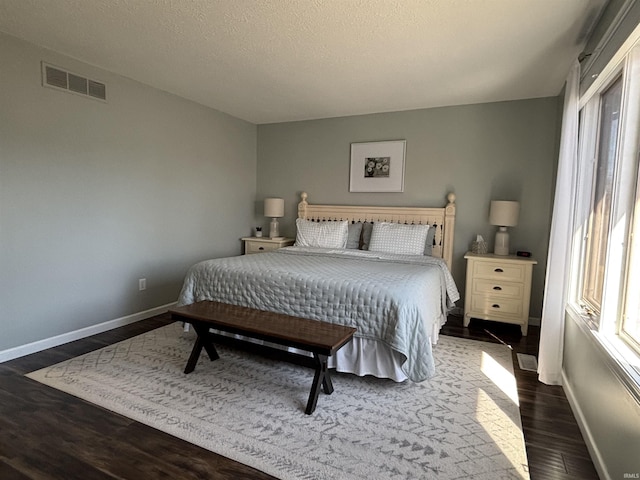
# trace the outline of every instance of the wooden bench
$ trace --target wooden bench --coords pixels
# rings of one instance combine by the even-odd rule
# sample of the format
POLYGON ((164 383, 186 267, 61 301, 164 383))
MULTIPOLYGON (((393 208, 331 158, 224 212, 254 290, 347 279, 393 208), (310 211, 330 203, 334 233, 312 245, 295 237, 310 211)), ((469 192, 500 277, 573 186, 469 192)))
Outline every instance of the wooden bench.
POLYGON ((321 384, 325 394, 331 394, 333 390, 330 373, 327 367, 327 359, 352 339, 355 328, 239 306, 210 301, 202 301, 190 305, 169 309, 173 320, 190 323, 198 335, 184 371, 186 375, 193 371, 203 347, 212 361, 220 358, 212 341, 217 336, 210 332, 210 328, 263 340, 288 347, 293 347, 313 354, 313 357, 300 354, 287 353, 288 358, 296 357, 295 362, 316 369, 305 413, 310 415, 315 410, 321 384))

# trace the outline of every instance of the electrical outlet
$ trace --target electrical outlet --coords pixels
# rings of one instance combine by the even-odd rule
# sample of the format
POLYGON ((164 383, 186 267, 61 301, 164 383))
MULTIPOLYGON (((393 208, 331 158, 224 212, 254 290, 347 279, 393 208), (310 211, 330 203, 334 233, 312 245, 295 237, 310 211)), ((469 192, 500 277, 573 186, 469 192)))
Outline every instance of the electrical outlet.
POLYGON ((139 279, 139 291, 147 290, 146 289, 146 278, 143 278, 139 279))

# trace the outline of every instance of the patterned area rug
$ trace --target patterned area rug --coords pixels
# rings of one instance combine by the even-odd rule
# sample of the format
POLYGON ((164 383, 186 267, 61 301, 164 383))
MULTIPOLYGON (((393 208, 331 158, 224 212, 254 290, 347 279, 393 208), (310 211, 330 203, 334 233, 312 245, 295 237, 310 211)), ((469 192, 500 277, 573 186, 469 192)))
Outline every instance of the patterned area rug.
POLYGON ((226 347, 217 347, 221 358, 212 363, 203 352, 195 371, 187 376, 182 373, 194 341, 194 333, 184 333, 180 324, 176 323, 29 374, 28 377, 285 480, 304 479, 488 479, 529 479, 510 350, 502 345, 443 336, 434 351, 437 373, 434 379, 420 383, 397 383, 387 380, 343 374, 333 374, 334 393, 328 397, 321 392, 316 411, 311 416, 304 413, 313 373, 310 369, 272 360, 226 347))

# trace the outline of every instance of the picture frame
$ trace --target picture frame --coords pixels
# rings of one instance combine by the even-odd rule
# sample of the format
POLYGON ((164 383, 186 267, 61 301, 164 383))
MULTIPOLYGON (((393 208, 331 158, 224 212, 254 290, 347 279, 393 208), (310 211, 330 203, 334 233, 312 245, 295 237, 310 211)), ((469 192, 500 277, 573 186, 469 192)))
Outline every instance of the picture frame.
POLYGON ((406 140, 395 140, 393 141, 384 141, 357 143, 351 143, 350 183, 349 192, 404 192, 404 184, 406 140))

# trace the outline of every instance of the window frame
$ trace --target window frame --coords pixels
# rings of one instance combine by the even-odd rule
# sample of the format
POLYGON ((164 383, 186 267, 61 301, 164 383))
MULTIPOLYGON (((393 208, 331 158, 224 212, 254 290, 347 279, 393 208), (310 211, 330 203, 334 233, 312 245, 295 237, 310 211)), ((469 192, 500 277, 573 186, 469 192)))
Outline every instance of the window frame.
MULTIPOLYGON (((585 118, 590 120, 583 131, 585 140, 590 142, 588 157, 588 163, 592 171, 589 178, 590 190, 586 217, 584 227, 582 263, 582 277, 580 283, 580 291, 579 300, 582 307, 597 325, 598 325, 603 306, 608 255, 612 222, 612 216, 618 166, 621 123, 623 119, 619 118, 616 128, 615 151, 613 161, 611 165, 607 161, 607 166, 612 168, 611 195, 607 211, 608 221, 597 224, 592 212, 596 209, 595 205, 599 178, 598 174, 601 163, 601 149, 603 140, 602 117, 604 110, 604 97, 619 81, 620 93, 620 110, 622 110, 622 95, 624 87, 624 70, 620 69, 586 104, 590 107, 586 113, 585 118), (597 261, 593 263, 594 257, 592 253, 593 246, 599 246, 594 243, 594 232, 595 228, 604 230, 605 236, 604 249, 599 248, 597 261), (588 294, 593 282, 602 282, 601 288, 596 293, 588 294), (602 260, 606 269, 602 273, 602 277, 593 271, 597 268, 602 260), (587 129, 597 134, 587 136, 587 129)), ((598 234, 598 241, 602 240, 602 236, 598 234)))
POLYGON ((583 329, 591 334, 609 358, 612 369, 640 403, 640 346, 639 339, 630 338, 622 327, 628 292, 627 283, 631 269, 631 250, 630 245, 632 228, 636 229, 636 236, 640 234, 640 28, 638 27, 596 80, 581 97, 579 103, 580 119, 578 145, 578 160, 574 234, 572 249, 570 286, 567 313, 578 320, 583 329), (597 313, 583 298, 587 249, 587 235, 595 185, 600 127, 600 118, 602 95, 620 78, 622 78, 622 95, 615 163, 608 241, 605 257, 605 268, 601 310, 597 313))
MULTIPOLYGON (((638 246, 640 231, 640 42, 639 40, 629 53, 626 59, 626 64, 628 79, 625 91, 626 97, 626 102, 635 108, 628 108, 626 114, 623 135, 624 144, 621 154, 624 169, 622 173, 625 182, 626 198, 622 199, 628 215, 627 228, 625 235, 626 249, 625 256, 620 262, 624 273, 623 280, 624 289, 621 294, 620 318, 614 334, 619 335, 640 357, 640 338, 633 338, 623 329, 625 317, 628 313, 626 300, 629 293, 629 280, 634 252, 640 259, 640 245, 637 252, 632 251, 633 241, 632 234, 636 237, 635 241, 638 246)), ((636 275, 640 276, 636 270, 636 275)))
MULTIPOLYGON (((640 287, 640 267, 633 272, 635 284, 630 279, 632 272, 632 264, 634 260, 640 266, 640 172, 638 172, 638 181, 636 186, 635 205, 635 210, 631 220, 629 244, 628 254, 626 264, 625 290, 623 294, 623 305, 619 327, 617 332, 624 342, 627 344, 640 355, 640 337, 636 338, 629 334, 624 328, 625 323, 629 317, 629 301, 630 293, 634 291, 633 286, 640 287)), ((636 315, 640 315, 640 309, 636 306, 637 310, 636 315)), ((640 304, 640 302, 636 297, 635 301, 640 304)))

